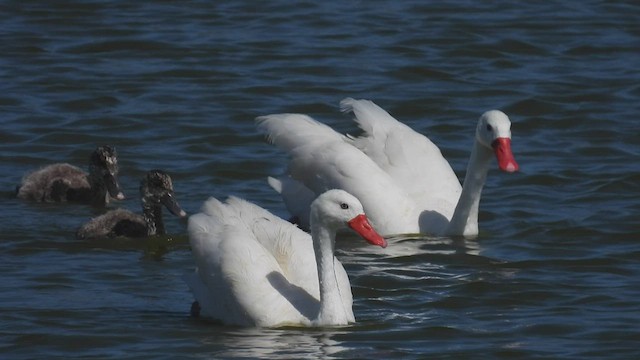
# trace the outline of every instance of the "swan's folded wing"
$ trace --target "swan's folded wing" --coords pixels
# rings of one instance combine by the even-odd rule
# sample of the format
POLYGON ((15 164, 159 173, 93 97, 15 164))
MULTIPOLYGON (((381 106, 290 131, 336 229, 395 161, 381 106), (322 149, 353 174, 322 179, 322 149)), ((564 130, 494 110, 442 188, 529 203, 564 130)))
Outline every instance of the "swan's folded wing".
POLYGON ((291 283, 283 273, 275 257, 244 229, 229 227, 225 234, 225 239, 221 244, 221 272, 239 306, 247 316, 257 326, 271 327, 285 325, 309 325, 311 320, 315 318, 319 310, 319 300, 302 288, 291 283))
POLYGON ((229 219, 230 215, 223 204, 214 198, 210 198, 202 207, 203 212, 193 215, 189 218, 188 227, 189 238, 192 252, 196 265, 196 269, 194 273, 186 275, 184 279, 200 306, 202 316, 216 319, 228 324, 245 325, 253 325, 252 320, 247 317, 243 310, 238 306, 228 284, 224 279, 221 269, 221 258, 220 245, 223 240, 225 224, 229 219))
POLYGON ((319 298, 319 290, 317 270, 311 236, 294 225, 274 215, 268 211, 254 204, 236 197, 230 197, 227 201, 231 207, 235 210, 237 215, 251 232, 256 241, 276 260, 280 269, 289 282, 304 289, 314 296, 319 298))
POLYGON ((412 224, 416 217, 415 210, 413 203, 405 190, 397 185, 394 180, 365 154, 353 146, 344 142, 332 142, 318 145, 301 146, 289 152, 291 159, 289 163, 289 171, 291 176, 302 183, 318 195, 330 189, 343 189, 358 198, 362 203, 366 212, 374 227, 379 231, 386 234, 405 232, 417 224, 412 224))
POLYGON ((406 125, 398 121, 387 112, 371 101, 346 98, 341 103, 342 112, 354 112, 355 120, 364 132, 362 136, 352 139, 354 145, 364 152, 418 203, 424 209, 435 209, 440 206, 443 200, 456 199, 448 206, 452 214, 461 190, 460 182, 438 147, 425 136, 416 132, 406 125))
MULTIPOLYGON (((316 261, 311 236, 290 223, 274 215, 268 211, 252 203, 236 197, 231 196, 226 202, 235 210, 238 217, 249 227, 255 238, 275 260, 291 288, 299 288, 316 299, 319 299, 319 287, 316 261)), ((348 276, 343 266, 339 260, 335 258, 336 275, 345 308, 349 313, 351 322, 355 321, 352 308, 353 297, 348 276)), ((298 293, 298 297, 305 297, 304 293, 298 293)), ((276 275, 272 274, 270 279, 274 281, 276 275)), ((281 288, 289 288, 289 285, 284 287, 280 284, 281 288)))
POLYGON ((188 231, 190 244, 197 267, 202 271, 209 273, 219 271, 220 258, 219 247, 221 241, 225 223, 228 223, 233 220, 234 215, 227 210, 225 205, 216 199, 212 197, 205 202, 201 208, 202 212, 193 215, 189 217, 187 229, 188 231))
MULTIPOLYGON (((186 280, 202 309, 202 314, 220 320, 225 323, 240 325, 275 326, 283 323, 306 324, 317 314, 318 300, 300 287, 294 285, 284 276, 280 265, 272 252, 258 240, 257 234, 265 229, 254 232, 257 227, 263 228, 267 225, 260 222, 269 223, 267 235, 258 235, 262 237, 277 232, 279 222, 287 223, 259 207, 239 199, 231 197, 224 203, 212 198, 205 203, 202 208, 203 212, 194 215, 190 218, 188 228, 190 241, 197 268, 195 275, 188 276, 186 280), (275 224, 274 230, 269 230, 275 224)), ((314 262, 305 266, 315 269, 314 262)), ((264 243, 269 239, 261 239, 264 243)), ((315 282, 318 289, 316 274, 315 282)))

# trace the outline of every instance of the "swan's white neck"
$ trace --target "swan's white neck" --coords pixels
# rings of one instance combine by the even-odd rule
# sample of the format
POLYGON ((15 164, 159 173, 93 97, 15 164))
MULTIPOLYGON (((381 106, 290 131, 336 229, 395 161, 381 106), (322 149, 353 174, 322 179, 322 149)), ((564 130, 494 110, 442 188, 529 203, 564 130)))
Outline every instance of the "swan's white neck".
POLYGON ((322 224, 312 211, 310 228, 313 242, 319 280, 320 306, 318 316, 313 322, 316 326, 331 325, 344 325, 348 324, 348 317, 343 303, 336 276, 334 264, 335 231, 330 230, 326 225, 322 224))
POLYGON ((482 189, 486 181, 488 171, 493 154, 491 150, 482 145, 476 140, 473 147, 466 173, 461 194, 450 222, 444 235, 457 234, 461 234, 465 236, 473 235, 477 235, 478 231, 478 212, 482 189))

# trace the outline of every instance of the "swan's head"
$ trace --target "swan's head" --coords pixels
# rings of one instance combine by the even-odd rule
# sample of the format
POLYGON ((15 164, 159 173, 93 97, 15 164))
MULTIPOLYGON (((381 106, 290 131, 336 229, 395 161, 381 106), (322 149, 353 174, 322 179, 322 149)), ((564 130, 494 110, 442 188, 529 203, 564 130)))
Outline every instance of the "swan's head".
POLYGON ((364 212, 363 207, 358 199, 345 191, 334 189, 326 192, 317 197, 311 205, 311 214, 312 222, 317 219, 327 226, 331 227, 334 232, 347 227, 352 229, 371 244, 383 247, 387 246, 386 240, 374 230, 364 212))
POLYGON ((111 146, 106 145, 97 147, 95 151, 91 154, 89 167, 91 176, 99 183, 103 183, 106 187, 110 197, 120 200, 124 200, 125 196, 121 191, 117 176, 118 174, 118 167, 117 154, 115 148, 111 146))
POLYGON ((173 186, 171 177, 165 172, 161 170, 151 170, 146 175, 141 182, 140 190, 143 206, 158 206, 163 205, 173 214, 180 217, 185 217, 187 214, 180 206, 175 198, 173 186))
POLYGON ((517 171, 519 167, 511 151, 511 123, 507 115, 498 110, 491 110, 486 112, 480 117, 476 131, 476 138, 479 143, 488 148, 493 150, 497 159, 498 163, 500 169, 507 172, 513 172, 517 171))

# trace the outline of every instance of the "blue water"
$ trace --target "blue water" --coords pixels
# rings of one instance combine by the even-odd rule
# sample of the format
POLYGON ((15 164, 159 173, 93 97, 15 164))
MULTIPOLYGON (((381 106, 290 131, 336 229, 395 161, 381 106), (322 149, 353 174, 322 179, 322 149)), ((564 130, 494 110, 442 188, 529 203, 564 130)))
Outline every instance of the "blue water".
POLYGON ((640 5, 630 1, 469 2, 460 0, 437 4, 429 2, 246 2, 166 1, 150 3, 119 1, 7 1, 0 5, 0 192, 0 354, 3 359, 62 358, 404 358, 631 359, 640 357, 640 248, 639 241, 640 185, 640 5), (87 157, 97 144, 113 144, 119 152, 121 186, 129 199, 111 206, 140 211, 137 196, 139 180, 147 170, 160 167, 171 174, 181 206, 193 214, 209 196, 239 195, 284 217, 288 215, 277 194, 269 188, 265 177, 285 171, 286 155, 267 143, 254 127, 254 117, 277 112, 304 112, 343 132, 356 133, 358 128, 337 107, 343 97, 369 98, 418 131, 427 134, 440 148, 461 179, 464 175, 476 120, 482 112, 497 107, 512 118, 513 150, 522 171, 513 175, 491 169, 480 207, 480 236, 476 240, 424 237, 395 237, 384 251, 344 242, 337 253, 351 277, 357 323, 350 327, 318 329, 248 329, 227 327, 188 317, 192 296, 180 277, 194 269, 183 222, 166 214, 167 236, 146 240, 77 241, 74 230, 101 211, 80 205, 40 204, 17 200, 12 193, 24 174, 52 162, 68 162, 86 169, 87 157))

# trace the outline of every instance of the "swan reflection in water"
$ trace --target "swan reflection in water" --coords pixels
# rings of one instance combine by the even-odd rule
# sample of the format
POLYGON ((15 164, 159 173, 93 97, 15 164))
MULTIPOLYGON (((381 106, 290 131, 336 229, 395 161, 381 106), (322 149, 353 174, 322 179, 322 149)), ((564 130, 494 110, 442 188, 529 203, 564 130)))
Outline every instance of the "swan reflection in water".
POLYGON ((220 326, 224 333, 208 333, 207 337, 201 339, 203 343, 221 349, 221 351, 209 354, 217 358, 281 358, 284 354, 288 358, 297 358, 296 353, 307 358, 327 359, 350 350, 348 347, 343 346, 342 342, 335 339, 337 335, 347 334, 352 331, 347 329, 343 330, 334 328, 330 329, 306 328, 284 328, 276 329, 254 328, 232 328, 220 326))
POLYGON ((345 262, 363 262, 378 261, 380 258, 387 259, 417 255, 463 255, 480 256, 481 247, 477 240, 469 239, 460 236, 454 237, 447 237, 433 236, 422 234, 401 234, 389 236, 384 236, 388 244, 387 248, 383 249, 370 247, 366 248, 357 242, 350 239, 352 234, 341 233, 337 241, 336 252, 342 255, 345 262))

